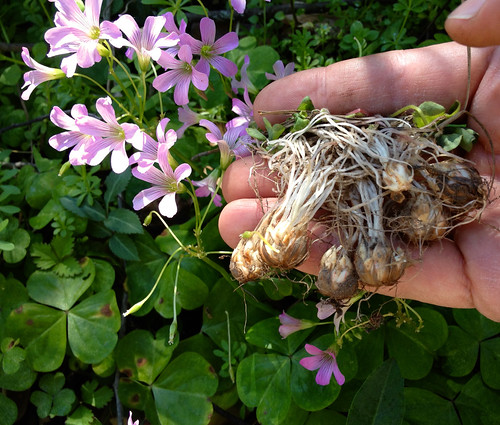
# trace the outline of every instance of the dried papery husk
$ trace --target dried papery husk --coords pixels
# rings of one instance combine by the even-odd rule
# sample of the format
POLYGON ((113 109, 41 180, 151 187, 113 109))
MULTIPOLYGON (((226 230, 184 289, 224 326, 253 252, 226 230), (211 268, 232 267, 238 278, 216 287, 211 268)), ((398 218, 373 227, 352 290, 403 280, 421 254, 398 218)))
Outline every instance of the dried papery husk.
POLYGON ((347 250, 342 246, 332 246, 323 254, 320 265, 320 271, 315 284, 321 294, 335 300, 349 299, 358 291, 358 276, 355 270, 353 263, 347 250))
POLYGON ((398 220, 397 227, 400 233, 406 236, 410 242, 417 244, 427 241, 432 241, 444 237, 450 227, 449 218, 447 212, 440 201, 433 198, 427 193, 418 193, 409 200, 405 205, 398 220))
POLYGON ((391 191, 391 199, 399 203, 403 202, 405 198, 403 192, 410 190, 413 182, 413 169, 410 164, 404 162, 389 160, 384 166, 382 174, 382 178, 385 185, 385 188, 391 191))
POLYGON ((268 227, 263 234, 263 239, 258 246, 259 254, 262 259, 269 267, 284 270, 295 268, 304 262, 309 255, 310 240, 307 221, 295 226, 290 226, 290 223, 286 221, 280 221, 273 227, 268 227))
POLYGON ((486 201, 488 193, 488 185, 483 180, 476 169, 468 164, 450 160, 429 164, 424 168, 419 170, 419 174, 423 177, 428 186, 439 198, 453 206, 461 207, 471 203, 471 208, 478 208, 477 203, 484 204, 486 201))
POLYGON ((394 248, 384 239, 369 240, 361 239, 356 250, 354 261, 356 271, 360 281, 367 285, 376 287, 385 286, 390 286, 396 284, 409 263, 405 253, 401 247, 394 248))
POLYGON ((234 249, 232 254, 229 268, 232 275, 238 282, 243 283, 260 279, 268 273, 269 267, 263 262, 261 257, 257 248, 260 242, 259 234, 255 232, 248 238, 242 238, 235 249, 234 249))

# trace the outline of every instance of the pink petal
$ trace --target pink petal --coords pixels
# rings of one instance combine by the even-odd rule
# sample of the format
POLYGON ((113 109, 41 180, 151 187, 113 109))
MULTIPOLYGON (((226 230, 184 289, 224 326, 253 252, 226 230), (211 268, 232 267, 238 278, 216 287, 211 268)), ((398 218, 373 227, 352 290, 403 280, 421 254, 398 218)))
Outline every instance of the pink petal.
POLYGON ((306 352, 312 355, 321 355, 325 352, 322 350, 321 350, 315 346, 314 346, 310 344, 305 344, 305 348, 306 352))
POLYGON ((182 164, 181 164, 175 169, 174 174, 176 181, 179 182, 184 179, 190 176, 192 170, 191 168, 188 164, 184 163, 182 164))
POLYGON ((134 210, 138 210, 143 208, 155 200, 159 198, 168 194, 168 193, 165 189, 157 187, 154 187, 143 190, 133 198, 133 206, 134 210))
POLYGON ((213 45, 212 52, 216 54, 221 54, 237 48, 239 43, 238 37, 235 32, 229 32, 217 40, 213 45))
POLYGON ((116 115, 111 100, 108 96, 103 98, 99 98, 96 103, 96 108, 99 113, 106 122, 115 125, 119 125, 116 119, 116 115))
POLYGON ((200 31, 202 40, 205 45, 213 45, 215 40, 216 30, 215 22, 211 18, 203 17, 200 22, 200 31))
POLYGON ((188 95, 190 83, 190 81, 189 77, 183 79, 178 81, 175 87, 174 92, 174 101, 177 105, 181 106, 189 103, 189 99, 188 95))
POLYGON ((230 77, 235 76, 238 70, 237 65, 228 59, 222 56, 215 56, 210 61, 211 65, 225 76, 230 77))
POLYGON ((111 157, 111 167, 113 171, 117 174, 119 174, 123 172, 127 169, 129 165, 129 160, 125 148, 125 141, 116 145, 112 152, 111 157))
POLYGON ((322 361, 321 356, 314 356, 312 357, 306 357, 302 359, 299 361, 300 365, 309 370, 312 371, 320 368, 321 366, 322 361))

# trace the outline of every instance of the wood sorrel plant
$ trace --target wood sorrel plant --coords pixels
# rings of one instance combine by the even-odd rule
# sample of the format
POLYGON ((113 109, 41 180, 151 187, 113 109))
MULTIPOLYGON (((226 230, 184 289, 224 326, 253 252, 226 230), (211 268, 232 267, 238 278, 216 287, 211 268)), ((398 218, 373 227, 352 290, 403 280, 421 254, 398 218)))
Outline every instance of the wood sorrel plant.
MULTIPOLYGON (((315 3, 292 5, 293 24, 276 0, 267 9, 264 1, 249 1, 246 16, 244 0, 225 3, 229 24, 223 28, 202 2, 156 1, 164 10, 146 17, 147 4, 127 3, 127 12, 117 16, 118 2, 84 1, 56 0, 54 26, 44 36, 51 50, 45 58, 39 43, 20 55, 28 67, 21 95, 24 109, 52 110, 48 127, 43 120, 10 146, 29 146, 26 140, 37 141, 33 164, 19 165, 13 160, 20 152, 0 151, 0 262, 0 423, 66 420, 69 425, 116 422, 167 424, 206 424, 215 421, 297 425, 337 421, 363 423, 355 414, 379 408, 390 397, 390 417, 415 423, 411 407, 422 401, 440 411, 459 411, 462 418, 476 411, 468 401, 475 393, 484 412, 496 409, 497 403, 487 403, 498 382, 494 355, 500 329, 474 312, 454 312, 449 327, 440 312, 359 292, 349 299, 360 277, 373 283, 393 281, 408 263, 406 242, 425 247, 425 241, 443 236, 445 226, 458 224, 471 204, 471 190, 449 183, 477 177, 461 160, 458 177, 447 169, 459 161, 449 152, 458 139, 447 134, 438 140, 448 153, 437 152, 434 141, 419 152, 397 148, 391 138, 402 133, 400 143, 407 148, 406 128, 416 125, 410 138, 425 138, 435 114, 428 105, 410 107, 413 119, 401 113, 391 118, 358 116, 334 117, 307 104, 290 126, 270 125, 264 142, 256 145, 251 97, 268 81, 293 73, 293 64, 283 64, 273 47, 256 45, 260 32, 279 48, 281 39, 297 29, 309 49, 300 53, 302 65, 333 62, 332 48, 342 37, 334 28, 322 43, 298 27, 298 16, 315 3), (233 159, 261 150, 281 177, 282 201, 258 228, 243 235, 245 250, 238 261, 228 265, 229 254, 216 229, 221 178, 233 159), (286 269, 302 263, 310 247, 308 222, 318 216, 326 238, 339 240, 322 259, 323 268, 317 280, 286 269), (454 383, 454 393, 429 392, 445 379, 454 383), (326 151, 318 141, 328 138, 334 123, 339 135, 326 151), (305 293, 297 282, 314 282, 320 293, 305 293), (481 373, 474 369, 479 353, 467 349, 481 345, 481 373), (238 289, 228 272, 228 266, 245 285, 238 289), (418 155, 438 159, 409 166, 418 155), (342 303, 320 298, 334 292, 342 303), (147 233, 138 218, 127 206, 142 214, 147 233), (352 155, 344 159, 336 143, 352 155), (60 159, 69 151, 69 161, 61 166, 60 159), (363 143, 351 139, 353 133, 365 138, 363 143), (458 345, 461 361, 452 363, 458 345), (442 208, 432 205, 438 192, 442 208), (403 378, 415 381, 403 390, 403 378), (445 364, 438 374, 430 367, 445 364), (345 199, 331 197, 338 189, 345 199), (246 29, 247 15, 255 25, 246 29), (246 30, 254 36, 241 39, 246 30)), ((374 16, 371 25, 390 18, 364 12, 381 9, 377 1, 369 7, 332 2, 337 18, 374 16)), ((30 16, 30 32, 43 16, 52 17, 44 2, 26 1, 19 16, 30 16)), ((466 148, 473 137, 466 129, 457 129, 466 148)), ((13 33, 7 18, 0 24, 3 35, 13 33)), ((406 16, 397 39, 403 46, 406 16)), ((432 3, 433 10, 442 9, 442 0, 432 3)), ((3 84, 14 73, 1 75, 3 84)), ((483 199, 477 195, 478 210, 483 199)))

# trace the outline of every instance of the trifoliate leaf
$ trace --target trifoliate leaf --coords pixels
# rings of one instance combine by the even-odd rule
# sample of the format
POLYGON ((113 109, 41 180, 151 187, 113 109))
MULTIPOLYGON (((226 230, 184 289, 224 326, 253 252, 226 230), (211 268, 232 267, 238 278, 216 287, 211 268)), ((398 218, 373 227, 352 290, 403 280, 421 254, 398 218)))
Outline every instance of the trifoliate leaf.
POLYGON ((113 395, 113 391, 109 387, 105 386, 101 388, 97 389, 99 383, 95 380, 87 382, 81 387, 82 393, 82 400, 86 403, 94 407, 99 408, 103 407, 112 399, 113 395))

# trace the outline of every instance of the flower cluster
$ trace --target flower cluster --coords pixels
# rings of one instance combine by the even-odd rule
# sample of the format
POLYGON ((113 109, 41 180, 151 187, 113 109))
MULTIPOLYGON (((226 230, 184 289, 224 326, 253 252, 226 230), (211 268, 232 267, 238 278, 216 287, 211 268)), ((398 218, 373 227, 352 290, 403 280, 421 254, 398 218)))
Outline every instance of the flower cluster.
MULTIPOLYGON (((249 95, 250 83, 245 70, 241 71, 242 79, 239 83, 235 78, 239 67, 223 55, 239 46, 236 32, 228 32, 217 39, 215 22, 207 16, 201 19, 199 25, 200 40, 187 32, 187 24, 183 20, 177 26, 172 13, 146 17, 142 29, 131 15, 123 14, 114 21, 100 20, 102 0, 86 0, 84 4, 71 0, 54 0, 56 11, 54 20, 55 26, 44 34, 49 47, 48 57, 63 56, 59 68, 49 68, 31 58, 28 49, 23 48, 22 58, 31 71, 25 73, 22 99, 27 100, 38 85, 49 80, 78 77, 91 78, 77 73, 77 68, 89 68, 106 57, 110 71, 122 89, 118 95, 92 80, 106 94, 95 103, 96 114, 90 113, 85 104, 77 104, 66 111, 55 105, 50 115, 51 122, 65 131, 50 137, 49 144, 58 151, 69 150, 70 165, 98 165, 110 154, 111 169, 116 173, 123 173, 130 165, 135 166, 131 174, 138 179, 151 183, 152 187, 141 192, 134 198, 133 207, 138 209, 161 197, 159 208, 161 214, 171 217, 176 213, 175 194, 185 192, 187 187, 180 182, 191 175, 191 166, 186 163, 177 165, 170 154, 170 149, 187 128, 198 123, 209 131, 205 136, 212 145, 218 146, 221 154, 220 169, 213 170, 203 179, 190 182, 196 187, 195 196, 211 196, 216 207, 221 205, 221 197, 217 194, 220 171, 225 170, 234 157, 248 155, 247 145, 253 142, 245 130, 253 120, 252 104, 249 95), (226 85, 243 89, 243 100, 233 98, 233 110, 238 116, 228 122, 224 131, 215 123, 202 118, 188 107, 191 86, 200 93, 208 88, 211 69, 230 80, 226 85), (159 94, 173 89, 173 100, 178 106, 178 117, 182 125, 178 130, 166 129, 169 119, 164 117, 157 125, 155 138, 152 133, 153 123, 145 118, 145 96, 152 91, 146 88, 146 77, 153 71, 152 87, 159 94), (128 73, 129 82, 135 93, 131 96, 113 71, 116 64, 128 72, 115 55, 118 49, 125 49, 125 57, 134 62, 144 87, 139 87, 128 73), (130 105, 124 106, 123 96, 128 96, 130 105)), ((245 3, 239 2, 233 6, 243 12, 245 3)))

